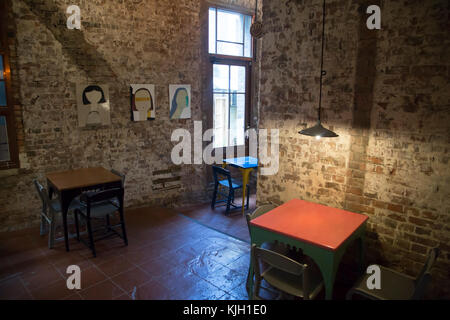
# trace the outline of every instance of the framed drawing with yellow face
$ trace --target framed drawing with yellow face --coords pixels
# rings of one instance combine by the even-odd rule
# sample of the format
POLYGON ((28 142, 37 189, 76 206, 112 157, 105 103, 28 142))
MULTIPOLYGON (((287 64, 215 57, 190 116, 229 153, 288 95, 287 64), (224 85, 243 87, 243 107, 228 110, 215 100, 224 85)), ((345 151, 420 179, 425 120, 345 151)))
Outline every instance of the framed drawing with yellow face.
POLYGON ((131 116, 133 121, 143 121, 155 119, 155 86, 152 84, 130 84, 131 102, 131 116))
POLYGON ((169 85, 169 95, 170 115, 170 119, 187 119, 191 118, 191 85, 169 85))

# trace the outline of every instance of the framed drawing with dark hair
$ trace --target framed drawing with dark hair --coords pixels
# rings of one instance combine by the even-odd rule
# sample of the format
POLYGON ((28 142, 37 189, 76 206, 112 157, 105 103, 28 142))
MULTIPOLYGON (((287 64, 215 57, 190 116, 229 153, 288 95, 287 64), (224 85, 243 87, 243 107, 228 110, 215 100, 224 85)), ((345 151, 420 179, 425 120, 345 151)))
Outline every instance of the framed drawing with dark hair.
POLYGON ((91 84, 83 84, 77 83, 76 90, 78 110, 78 121, 79 127, 104 126, 109 126, 111 122, 110 119, 110 113, 109 90, 108 85, 100 84, 93 85, 91 84))
POLYGON ((132 121, 143 121, 155 119, 155 106, 156 102, 155 95, 155 86, 152 84, 130 84, 131 102, 131 113, 132 121))

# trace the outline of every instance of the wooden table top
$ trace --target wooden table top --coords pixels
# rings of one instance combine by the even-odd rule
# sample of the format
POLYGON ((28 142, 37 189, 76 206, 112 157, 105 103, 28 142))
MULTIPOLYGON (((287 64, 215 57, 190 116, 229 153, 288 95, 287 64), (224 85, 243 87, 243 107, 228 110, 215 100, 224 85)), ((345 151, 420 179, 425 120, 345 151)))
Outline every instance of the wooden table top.
POLYGON ((71 170, 60 172, 49 173, 46 175, 48 180, 59 190, 66 190, 86 187, 93 186, 98 184, 102 184, 121 181, 121 177, 112 173, 108 170, 102 167, 96 167, 92 168, 86 168, 71 170))
POLYGON ((259 227, 290 237, 334 251, 362 225, 368 218, 367 216, 302 200, 298 199, 294 199, 252 220, 250 224, 259 227))

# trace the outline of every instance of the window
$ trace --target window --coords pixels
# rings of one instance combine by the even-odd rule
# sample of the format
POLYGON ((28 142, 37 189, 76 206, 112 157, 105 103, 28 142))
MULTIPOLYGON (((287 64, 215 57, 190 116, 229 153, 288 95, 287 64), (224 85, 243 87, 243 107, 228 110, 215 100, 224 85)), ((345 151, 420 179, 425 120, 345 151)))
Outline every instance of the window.
POLYGON ((15 125, 13 105, 11 101, 10 78, 10 72, 7 39, 6 22, 7 16, 6 1, 2 1, 0 5, 0 167, 1 169, 18 167, 18 159, 17 144, 15 132, 15 125))
POLYGON ((209 54, 217 54, 235 56, 248 57, 252 57, 252 44, 250 32, 252 17, 248 15, 216 8, 209 8, 209 54))
POLYGON ((214 148, 245 146, 245 130, 248 119, 250 101, 249 91, 252 48, 252 38, 250 34, 250 28, 253 16, 218 8, 209 8, 209 53, 212 59, 212 124, 214 131, 214 148))

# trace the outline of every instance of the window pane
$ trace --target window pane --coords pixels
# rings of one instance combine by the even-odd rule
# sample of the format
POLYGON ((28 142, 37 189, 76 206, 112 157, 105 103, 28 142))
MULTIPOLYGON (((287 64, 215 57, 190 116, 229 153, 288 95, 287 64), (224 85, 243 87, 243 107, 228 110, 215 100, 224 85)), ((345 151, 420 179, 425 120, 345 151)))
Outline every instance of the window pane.
POLYGON ((224 65, 214 64, 213 69, 213 88, 214 92, 228 92, 229 90, 229 67, 228 65, 224 65))
POLYGON ((216 37, 215 39, 216 33, 216 9, 214 8, 210 8, 209 11, 209 53, 215 53, 216 37))
POLYGON ((229 55, 234 56, 242 56, 243 54, 243 45, 230 43, 222 42, 218 41, 217 44, 217 54, 229 55))
POLYGON ((9 161, 10 159, 7 130, 6 117, 4 116, 0 116, 0 161, 9 161))
POLYGON ((245 93, 246 75, 246 68, 242 66, 231 66, 230 69, 230 91, 232 92, 245 93))
POLYGON ((0 106, 7 106, 6 93, 5 82, 0 80, 0 106))
POLYGON ((3 61, 3 57, 4 56, 0 55, 0 80, 4 79, 4 70, 3 61))
POLYGON ((243 43, 243 36, 244 22, 243 15, 241 14, 227 11, 217 10, 217 40, 221 40, 233 42, 243 43))
POLYGON ((214 94, 213 98, 214 104, 213 116, 214 142, 214 148, 226 147, 228 144, 228 125, 229 121, 228 115, 229 105, 228 94, 214 94))
POLYGON ((245 118, 245 94, 231 94, 230 117, 230 136, 229 145, 231 146, 244 145, 245 118))
POLYGON ((245 20, 244 47, 244 56, 247 57, 252 57, 252 47, 250 29, 252 21, 252 17, 250 16, 245 16, 245 20))

